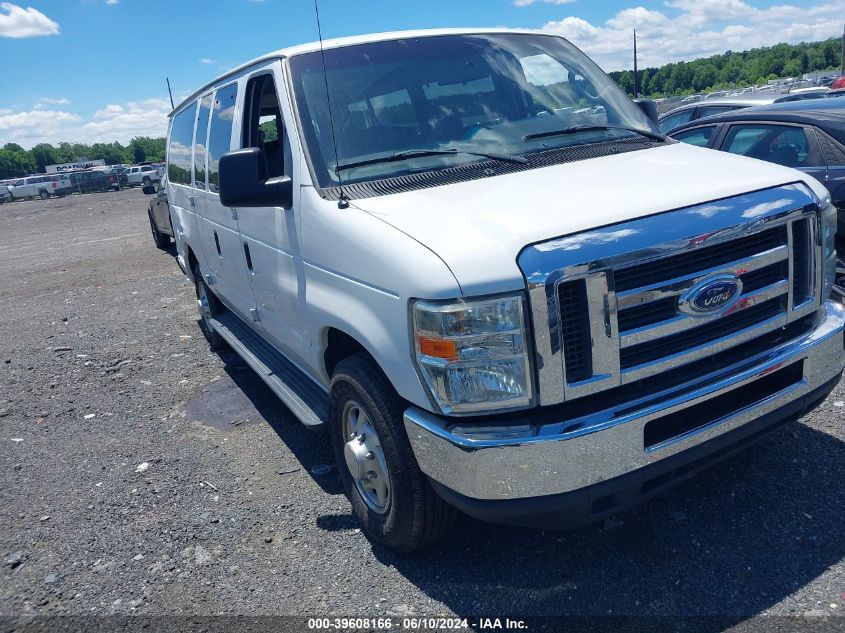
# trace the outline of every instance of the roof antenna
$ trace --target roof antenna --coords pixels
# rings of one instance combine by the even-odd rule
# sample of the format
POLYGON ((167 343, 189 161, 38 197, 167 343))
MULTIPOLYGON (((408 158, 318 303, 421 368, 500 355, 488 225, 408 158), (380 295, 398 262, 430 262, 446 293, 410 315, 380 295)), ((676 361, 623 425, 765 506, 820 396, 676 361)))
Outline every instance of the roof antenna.
MULTIPOLYGON (((332 139, 336 162, 339 161, 338 149, 337 144, 333 119, 332 109, 327 76, 320 19, 318 4, 318 0, 314 0, 314 4, 317 22, 321 56, 328 110, 332 139)), ((337 172, 340 194, 339 192, 338 209, 346 209, 349 207, 349 201, 344 192, 341 173, 337 172)))
POLYGON ((169 95, 172 109, 175 109, 172 94, 170 83, 168 77, 166 77, 169 95))

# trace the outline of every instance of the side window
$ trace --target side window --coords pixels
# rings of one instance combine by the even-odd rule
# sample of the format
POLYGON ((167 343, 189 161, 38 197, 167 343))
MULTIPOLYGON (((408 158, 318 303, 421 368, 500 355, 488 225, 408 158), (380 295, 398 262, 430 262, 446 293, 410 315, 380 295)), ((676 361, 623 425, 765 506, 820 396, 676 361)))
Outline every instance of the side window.
POLYGON ((211 115, 210 130, 208 145, 208 189, 213 192, 219 192, 219 161, 222 155, 230 151, 238 84, 234 83, 217 90, 215 96, 211 115))
POLYGON ((187 185, 191 185, 192 148, 193 132, 197 106, 195 102, 178 114, 173 121, 167 154, 168 170, 168 178, 171 183, 187 185))
POLYGON ((660 130, 665 133, 691 120, 693 108, 687 108, 687 109, 669 116, 660 121, 658 125, 660 130))
POLYGON ((246 92, 242 145, 244 147, 255 147, 262 150, 265 176, 269 178, 285 175, 287 147, 279 103, 272 75, 264 74, 251 79, 247 85, 246 92))
POLYGON ((212 95, 208 95, 202 99, 197 122, 195 143, 194 150, 194 186, 199 189, 206 189, 206 142, 210 113, 212 95))
POLYGON ((684 131, 671 136, 678 141, 701 147, 707 147, 715 129, 715 126, 707 126, 684 131))
POLYGON ((715 115, 739 109, 735 106, 721 105, 712 105, 710 106, 700 106, 698 110, 698 118, 701 118, 715 115))
POLYGON ((803 128, 784 125, 750 124, 748 125, 735 125, 730 128, 723 145, 723 151, 740 154, 790 167, 814 166, 820 163, 812 151, 806 134, 803 128))

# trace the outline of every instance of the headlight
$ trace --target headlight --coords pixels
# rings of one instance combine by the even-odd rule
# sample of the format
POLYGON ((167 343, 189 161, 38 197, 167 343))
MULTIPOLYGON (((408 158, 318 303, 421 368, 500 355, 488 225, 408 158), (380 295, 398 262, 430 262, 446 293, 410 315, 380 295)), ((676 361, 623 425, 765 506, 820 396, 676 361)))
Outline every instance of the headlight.
POLYGON ((831 296, 833 286, 836 276, 837 255, 835 247, 835 240, 837 228, 837 209, 831 204, 829 196, 822 203, 821 226, 823 253, 823 299, 827 299, 831 296))
POLYGON ((448 302, 415 301, 412 306, 412 324, 417 366, 431 396, 442 413, 453 414, 508 409, 531 405, 533 395, 529 358, 525 342, 524 300, 521 295, 494 299, 448 302))

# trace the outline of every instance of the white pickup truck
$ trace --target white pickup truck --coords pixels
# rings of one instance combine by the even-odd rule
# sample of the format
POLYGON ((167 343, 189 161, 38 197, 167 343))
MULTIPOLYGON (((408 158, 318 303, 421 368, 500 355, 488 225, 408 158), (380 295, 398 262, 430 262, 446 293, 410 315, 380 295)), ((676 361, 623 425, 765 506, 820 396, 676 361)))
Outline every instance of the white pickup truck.
POLYGON ((169 132, 167 193, 180 265, 195 284, 201 327, 212 346, 226 344, 239 353, 307 428, 326 428, 352 508, 368 538, 400 552, 416 549, 449 532, 456 509, 486 521, 559 527, 600 520, 679 482, 817 406, 839 382, 843 368, 844 306, 832 300, 837 216, 826 189, 810 176, 784 167, 675 142, 657 131, 654 103, 635 104, 590 60, 564 39, 534 32, 449 30, 371 35, 297 46, 262 56, 207 83, 173 110, 169 132), (261 132, 269 122, 280 134, 276 141, 261 132))
POLYGON ((12 200, 20 200, 38 197, 45 200, 51 196, 60 196, 71 192, 71 186, 67 176, 56 174, 45 174, 43 175, 34 175, 21 178, 14 181, 7 187, 12 200))
POLYGON ((161 174, 155 166, 151 165, 128 166, 123 172, 127 178, 127 186, 133 186, 137 185, 148 186, 161 180, 161 174))

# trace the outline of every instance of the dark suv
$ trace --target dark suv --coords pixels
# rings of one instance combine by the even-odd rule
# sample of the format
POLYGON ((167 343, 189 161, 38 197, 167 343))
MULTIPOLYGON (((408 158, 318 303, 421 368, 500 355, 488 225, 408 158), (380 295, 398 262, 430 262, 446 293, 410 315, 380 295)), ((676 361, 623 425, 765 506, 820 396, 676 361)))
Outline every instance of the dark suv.
POLYGON ((71 183, 72 191, 80 193, 103 192, 113 189, 118 183, 117 176, 113 175, 108 172, 100 171, 81 171, 69 174, 71 183))

